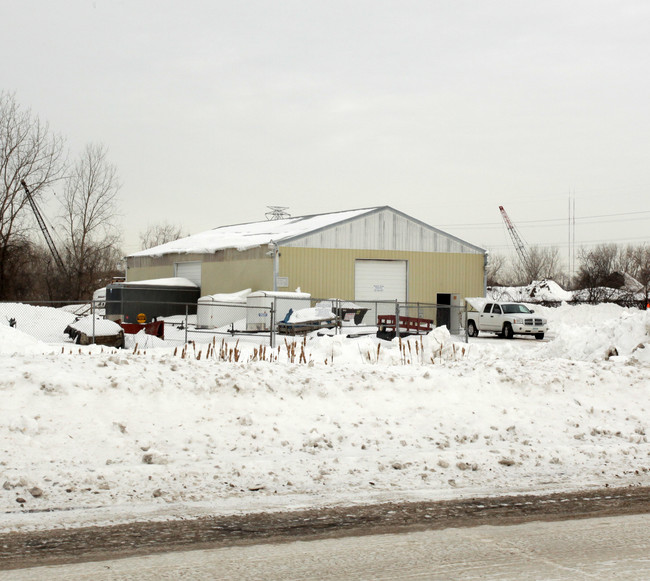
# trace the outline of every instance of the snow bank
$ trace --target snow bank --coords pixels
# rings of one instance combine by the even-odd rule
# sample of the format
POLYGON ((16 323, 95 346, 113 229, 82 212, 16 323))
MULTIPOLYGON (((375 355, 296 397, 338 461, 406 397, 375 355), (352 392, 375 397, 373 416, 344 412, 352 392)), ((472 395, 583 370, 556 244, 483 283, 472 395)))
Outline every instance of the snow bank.
POLYGON ((24 352, 30 350, 36 346, 42 344, 39 340, 15 328, 0 324, 0 353, 8 355, 24 352))
POLYGON ((554 328, 549 341, 474 338, 469 344, 457 343, 444 327, 426 336, 385 342, 373 336, 284 338, 275 349, 230 338, 209 355, 200 344, 175 353, 169 344, 145 334, 134 339, 150 342, 148 348, 117 350, 105 347, 49 346, 5 325, 0 326, 0 422, 2 530, 125 520, 343 503, 450 498, 462 496, 603 486, 650 485, 648 444, 650 388, 650 321, 647 313, 609 305, 541 309, 554 328))
POLYGON ((550 329, 554 335, 554 340, 541 346, 539 350, 539 355, 549 358, 561 358, 584 361, 606 359, 612 356, 631 356, 643 359, 643 346, 650 344, 650 312, 625 308, 612 304, 602 305, 579 305, 573 306, 565 305, 555 309, 536 306, 536 310, 548 317, 550 329))
MULTIPOLYGON (((64 332, 65 328, 76 319, 75 313, 67 311, 69 307, 57 308, 46 306, 34 306, 26 304, 12 303, 0 303, 0 325, 8 325, 12 318, 15 322, 15 328, 40 340, 51 343, 60 343, 69 340, 64 332)), ((74 305, 74 309, 78 309, 79 305, 74 305)))

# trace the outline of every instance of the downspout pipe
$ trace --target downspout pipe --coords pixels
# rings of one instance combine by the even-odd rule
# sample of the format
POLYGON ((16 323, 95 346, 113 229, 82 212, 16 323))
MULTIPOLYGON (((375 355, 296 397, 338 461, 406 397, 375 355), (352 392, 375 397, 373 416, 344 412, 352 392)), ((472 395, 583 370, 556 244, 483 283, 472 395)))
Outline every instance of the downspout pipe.
POLYGON ((277 292, 278 288, 277 284, 279 273, 279 249, 277 243, 272 240, 269 243, 270 254, 272 254, 273 264, 273 291, 277 292))

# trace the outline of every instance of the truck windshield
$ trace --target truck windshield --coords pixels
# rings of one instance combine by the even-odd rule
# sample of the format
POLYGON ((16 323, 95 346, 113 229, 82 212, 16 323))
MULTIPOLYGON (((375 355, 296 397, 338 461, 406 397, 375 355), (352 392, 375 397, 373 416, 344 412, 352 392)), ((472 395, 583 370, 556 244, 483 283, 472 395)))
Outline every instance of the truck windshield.
POLYGON ((502 305, 504 313, 513 314, 520 313, 529 314, 530 310, 524 305, 520 304, 506 304, 502 305))

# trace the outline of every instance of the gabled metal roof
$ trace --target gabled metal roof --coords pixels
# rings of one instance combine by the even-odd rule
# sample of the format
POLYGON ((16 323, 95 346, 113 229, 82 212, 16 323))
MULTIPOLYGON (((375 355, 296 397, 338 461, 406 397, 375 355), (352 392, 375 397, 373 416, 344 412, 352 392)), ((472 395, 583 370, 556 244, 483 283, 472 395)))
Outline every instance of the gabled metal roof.
POLYGON ((269 220, 220 227, 128 255, 132 257, 149 256, 159 256, 167 254, 212 253, 225 249, 233 249, 244 250, 274 243, 280 245, 292 243, 335 227, 341 226, 372 215, 387 211, 391 212, 432 232, 470 248, 475 252, 485 252, 484 250, 418 220, 388 206, 380 206, 353 210, 295 217, 279 220, 269 220))

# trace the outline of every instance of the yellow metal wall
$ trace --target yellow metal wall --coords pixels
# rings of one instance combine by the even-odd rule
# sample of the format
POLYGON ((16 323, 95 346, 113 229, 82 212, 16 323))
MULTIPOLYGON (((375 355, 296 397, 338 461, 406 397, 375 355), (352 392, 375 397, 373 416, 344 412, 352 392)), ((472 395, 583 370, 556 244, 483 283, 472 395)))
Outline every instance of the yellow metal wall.
POLYGON ((267 250, 263 248, 256 248, 245 251, 238 251, 234 249, 227 249, 211 254, 171 254, 158 257, 130 257, 127 261, 127 281, 136 281, 170 277, 174 277, 174 264, 178 262, 201 261, 201 295, 236 292, 248 288, 255 290, 273 290, 273 263, 272 258, 266 255, 267 250))
POLYGON ((331 298, 354 299, 354 276, 356 259, 387 259, 408 261, 408 301, 435 303, 437 293, 458 293, 462 296, 484 296, 484 255, 457 253, 458 254, 367 250, 339 250, 281 247, 280 256, 279 276, 289 277, 289 288, 283 290, 294 290, 299 284, 302 291, 310 293, 315 298, 331 298))
MULTIPOLYGON (((288 278, 288 287, 277 289, 281 291, 294 291, 298 286, 316 298, 337 298, 353 300, 355 287, 355 259, 387 259, 408 261, 408 301, 435 303, 437 293, 458 293, 462 296, 484 296, 484 254, 454 253, 434 253, 395 251, 340 249, 319 249, 292 247, 280 247, 279 276, 288 278)), ((133 281, 174 276, 174 263, 183 260, 202 260, 202 294, 228 293, 250 288, 254 290, 273 290, 273 259, 266 255, 266 247, 242 252, 230 250, 208 255, 169 255, 161 257, 143 257, 136 261, 130 260, 127 276, 127 281, 133 281)))
POLYGON ((127 269, 127 282, 174 277, 174 266, 173 263, 170 265, 147 266, 127 269))
POLYGON ((202 294, 231 293, 250 288, 254 291, 261 290, 273 290, 273 265, 271 257, 263 259, 237 260, 225 262, 207 262, 202 264, 202 294))

